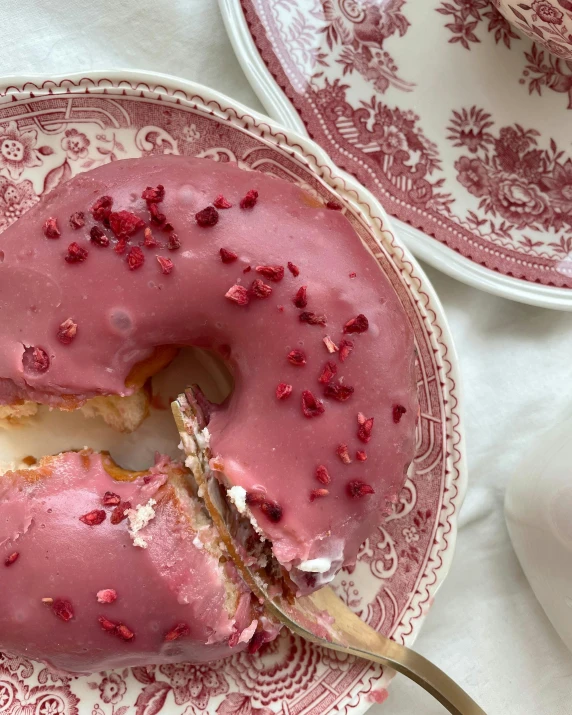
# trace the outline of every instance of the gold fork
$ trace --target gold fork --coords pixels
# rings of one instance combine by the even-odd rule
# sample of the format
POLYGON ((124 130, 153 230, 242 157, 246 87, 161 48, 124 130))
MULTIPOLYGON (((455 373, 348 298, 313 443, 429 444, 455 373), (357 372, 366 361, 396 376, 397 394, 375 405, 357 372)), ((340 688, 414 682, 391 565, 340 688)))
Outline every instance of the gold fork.
MULTIPOLYGON (((454 715, 487 715, 464 690, 434 664, 414 651, 380 634, 355 615, 329 587, 322 588, 310 596, 300 597, 291 602, 280 595, 273 595, 276 589, 272 589, 266 572, 249 568, 242 559, 229 529, 224 515, 226 506, 220 499, 220 495, 210 489, 202 471, 197 470, 194 477, 202 488, 201 496, 210 515, 216 525, 233 561, 250 589, 265 605, 267 612, 299 636, 320 646, 349 654, 377 663, 401 673, 421 686, 454 715)), ((181 435, 187 433, 178 403, 174 401, 172 408, 181 435)))

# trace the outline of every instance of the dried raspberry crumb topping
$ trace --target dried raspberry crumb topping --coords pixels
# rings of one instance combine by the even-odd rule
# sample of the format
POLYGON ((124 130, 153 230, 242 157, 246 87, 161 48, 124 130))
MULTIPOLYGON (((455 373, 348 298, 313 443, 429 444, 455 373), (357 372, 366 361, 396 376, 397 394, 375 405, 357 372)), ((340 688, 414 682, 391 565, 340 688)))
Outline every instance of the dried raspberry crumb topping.
POLYGON ((60 342, 65 345, 69 344, 73 341, 76 336, 77 332, 77 324, 70 317, 60 324, 57 333, 57 337, 60 342))
POLYGON ((94 510, 78 518, 78 519, 87 525, 91 526, 100 525, 106 518, 106 512, 103 510, 94 510))
POLYGON ((285 383, 279 383, 276 389, 276 397, 280 400, 288 398, 292 393, 293 388, 292 385, 285 383))
POLYGON ((327 362, 324 367, 318 379, 319 383, 325 384, 329 383, 333 378, 337 372, 337 366, 331 362, 327 362))
POLYGON ((171 259, 160 256, 155 256, 158 262, 161 269, 162 274, 169 275, 172 271, 174 267, 173 261, 171 259))
POLYGON ((147 205, 151 218, 151 222, 158 226, 165 228, 166 220, 166 215, 159 211, 157 204, 153 203, 148 203, 147 205))
POLYGON ((363 462, 367 460, 367 455, 365 451, 356 451, 356 460, 359 461, 363 462))
POLYGON ((169 237, 168 245, 167 246, 168 250, 176 250, 180 248, 181 247, 181 243, 179 238, 177 234, 175 233, 171 233, 169 237))
POLYGON ((293 304, 298 308, 303 308, 307 306, 307 286, 301 286, 298 290, 293 299, 293 304))
POLYGON ((124 210, 117 212, 111 212, 109 215, 109 226, 117 238, 128 238, 132 236, 138 231, 145 227, 145 223, 142 219, 131 212, 124 210))
POLYGON ((328 496, 329 492, 327 489, 321 488, 320 489, 316 489, 311 491, 310 496, 310 502, 312 502, 319 498, 323 497, 328 496))
POLYGON ((19 552, 14 552, 11 554, 5 559, 4 564, 7 568, 8 567, 15 563, 18 559, 20 555, 19 552))
POLYGON ((104 247, 109 246, 110 240, 105 234, 102 229, 97 226, 93 226, 90 230, 90 240, 97 245, 104 247))
POLYGON ((39 347, 26 347, 23 354, 22 361, 25 372, 38 373, 44 373, 49 369, 50 363, 50 359, 46 351, 39 347))
POLYGON ((306 356, 303 351, 295 349, 291 351, 287 356, 288 361, 295 366, 302 366, 306 364, 306 356))
POLYGON ((341 340, 339 348, 339 353, 340 361, 343 362, 345 361, 352 351, 354 347, 353 341, 345 339, 341 340))
POLYGON ((165 194, 165 190, 163 185, 159 185, 156 187, 147 187, 143 192, 141 196, 147 203, 159 203, 163 201, 165 194))
POLYGON ((97 592, 96 596, 98 602, 104 604, 108 604, 112 603, 117 600, 117 592, 113 589, 104 589, 97 592))
POLYGON ((110 517, 110 521, 112 525, 116 525, 120 523, 128 517, 125 513, 127 510, 131 509, 131 503, 128 501, 119 504, 112 512, 110 517))
POLYGON ((69 224, 72 229, 77 230, 81 228, 85 225, 85 214, 82 212, 74 212, 69 218, 69 224))
POLYGON ((324 396, 342 402, 346 401, 354 392, 354 388, 350 386, 345 385, 339 381, 337 384, 327 384, 324 389, 324 396))
POLYGON ((65 622, 69 622, 74 616, 74 612, 71 604, 68 600, 58 599, 52 603, 52 609, 55 615, 65 622))
POLYGON ((218 194, 213 203, 217 209, 228 209, 232 208, 232 205, 222 194, 218 194))
POLYGON ((357 435, 361 442, 368 443, 371 438, 372 427, 373 429, 374 417, 366 419, 362 413, 358 413, 358 430, 357 435))
POLYGON ((322 402, 316 399, 310 391, 304 390, 302 393, 302 408, 304 416, 308 418, 316 417, 324 413, 325 409, 322 402))
POLYGON ((324 465, 319 465, 316 469, 315 475, 317 480, 322 484, 326 485, 331 483, 331 478, 329 473, 327 469, 324 465))
POLYGON ((272 292, 272 288, 261 280, 256 278, 253 282, 250 288, 250 293, 257 298, 261 299, 266 298, 270 296, 272 292))
POLYGON ((118 624, 116 627, 116 635, 125 641, 129 641, 134 638, 134 634, 132 630, 128 628, 125 624, 118 624))
POLYGON ((113 204, 113 198, 109 196, 102 196, 92 205, 91 210, 92 215, 95 220, 106 223, 110 216, 113 204))
POLYGON ((246 288, 240 285, 236 284, 230 288, 225 295, 226 298, 236 303, 237 305, 244 306, 248 305, 249 301, 249 294, 246 288))
POLYGON ((376 493, 372 486, 360 480, 353 480, 347 483, 347 491, 349 496, 353 498, 357 498, 376 493))
POLYGON ((261 631, 256 631, 253 636, 248 646, 248 654, 254 654, 259 651, 261 647, 265 642, 264 633, 261 631))
POLYGON ((258 196, 259 195, 257 190, 251 189, 246 194, 240 201, 240 209, 249 209, 254 207, 257 202, 258 196))
POLYGON ((219 252, 221 259, 223 263, 228 264, 236 261, 238 257, 236 253, 222 247, 219 252))
POLYGON ((144 230, 144 241, 143 245, 147 248, 154 248, 159 245, 153 234, 151 229, 147 226, 144 230))
POLYGON ((341 444, 337 447, 336 452, 343 463, 347 464, 351 463, 351 459, 349 453, 348 446, 345 444, 341 444))
POLYGON ((368 330, 369 324, 367 319, 365 315, 360 314, 354 318, 350 319, 344 326, 343 333, 362 333, 368 330))
POLYGON ((326 325, 326 316, 317 314, 312 312, 305 311, 299 314, 299 318, 300 322, 306 323, 310 325, 318 325, 322 326, 326 325))
POLYGON ((195 218, 196 222, 199 226, 204 227, 214 226, 218 222, 219 216, 218 212, 214 206, 208 206, 195 214, 195 218))
POLYGON ((264 494, 260 492, 248 492, 246 496, 245 501, 248 506, 259 506, 266 501, 264 494))
POLYGON ((300 271, 298 267, 294 264, 292 262, 288 262, 287 265, 288 268, 294 277, 300 276, 299 275, 300 271))
POLYGON ((264 501, 260 506, 261 510, 267 517, 270 521, 274 523, 278 523, 281 519, 283 515, 283 510, 281 506, 276 502, 272 501, 264 501))
POLYGON ((106 491, 102 499, 102 506, 116 506, 120 504, 121 500, 119 495, 110 491, 106 491))
POLYGON ((257 266, 255 270, 269 280, 274 282, 278 282, 282 280, 284 276, 284 267, 279 265, 272 266, 257 266))
POLYGON ((243 273, 245 273, 245 274, 251 271, 252 270, 251 266, 248 266, 243 269, 243 273))
POLYGON ((130 270, 135 270, 139 268, 143 265, 145 261, 145 257, 141 249, 137 246, 132 246, 127 256, 127 263, 130 270))
POLYGON ((343 209, 342 204, 337 201, 333 200, 331 200, 326 203, 326 207, 331 210, 340 211, 343 209))
POLYGON ((185 623, 179 623, 171 630, 165 635, 164 640, 165 642, 169 642, 174 641, 182 637, 190 636, 190 627, 185 623))
POLYGON ((119 239, 114 247, 114 251, 119 255, 123 255, 124 254, 127 247, 127 243, 128 239, 123 237, 119 239))
POLYGON ((338 351, 338 346, 331 340, 330 336, 326 336, 322 339, 329 353, 332 354, 338 351))
POLYGON ((349 278, 352 279, 356 278, 357 276, 358 275, 354 272, 350 272, 352 273, 349 273, 349 278))
POLYGON ((116 632, 117 624, 102 616, 98 617, 98 621, 103 629, 108 632, 116 632))
POLYGON ((88 253, 87 249, 83 248, 76 242, 72 242, 68 247, 67 251, 68 251, 64 258, 70 264, 83 262, 87 257, 88 253))
POLYGON ((394 404, 392 410, 393 420, 396 424, 400 422, 401 418, 407 411, 405 407, 399 404, 394 404))

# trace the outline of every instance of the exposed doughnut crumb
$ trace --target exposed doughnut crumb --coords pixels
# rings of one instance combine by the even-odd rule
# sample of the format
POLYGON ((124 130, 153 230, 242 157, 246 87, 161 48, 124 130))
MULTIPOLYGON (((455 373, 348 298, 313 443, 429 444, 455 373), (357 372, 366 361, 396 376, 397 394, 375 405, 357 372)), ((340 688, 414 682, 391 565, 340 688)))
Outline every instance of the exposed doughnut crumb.
POLYGON ((336 364, 331 362, 327 362, 324 367, 317 381, 324 384, 328 383, 333 379, 337 372, 337 368, 336 364))
POLYGON ((131 247, 127 256, 127 263, 130 271, 136 270, 143 266, 145 260, 145 256, 142 251, 140 247, 136 246, 131 247))
POLYGON ((251 189, 246 194, 240 201, 240 209, 249 209, 254 207, 257 202, 259 194, 257 190, 251 189))
POLYGON ((278 282, 282 280, 284 276, 284 267, 279 265, 270 266, 268 265, 266 266, 257 266, 255 270, 269 280, 274 282, 278 282))
POLYGON ((353 480, 347 483, 347 492, 350 497, 354 498, 358 498, 376 493, 372 486, 360 480, 353 480))
POLYGON ((307 286, 301 286, 298 290, 293 299, 293 304, 298 308, 303 308, 307 306, 307 286))
POLYGON ((310 502, 312 502, 319 498, 322 498, 329 495, 329 490, 322 488, 319 489, 316 489, 311 491, 310 496, 310 502))
POLYGON ((253 282, 250 288, 250 293, 257 298, 261 299, 266 298, 270 296, 272 292, 272 288, 261 280, 256 278, 253 282))
POLYGON ((70 226, 73 230, 77 230, 85 226, 85 214, 82 212, 76 212, 71 214, 68 220, 70 226))
POLYGON ((299 350, 300 349, 296 349, 289 352, 287 358, 290 363, 295 366, 302 366, 306 364, 306 356, 303 351, 299 350))
POLYGON ((299 314, 299 318, 300 322, 306 323, 310 325, 318 325, 322 326, 326 325, 326 316, 317 314, 312 312, 305 311, 299 314))
POLYGON ((172 251, 174 250, 178 250, 181 246, 181 242, 177 234, 175 233, 170 233, 167 248, 172 251))
POLYGON ((367 443, 371 440, 371 434, 374 422, 374 418, 372 417, 367 420, 362 413, 358 413, 358 427, 357 436, 362 442, 367 443))
POLYGON ((104 589, 97 592, 96 597, 98 602, 102 604, 109 604, 115 602, 117 599, 117 592, 113 589, 104 589))
POLYGON ((166 642, 171 642, 176 640, 182 637, 186 637, 190 635, 190 627, 185 623, 179 623, 171 630, 165 635, 164 640, 166 642))
POLYGON ((287 265, 288 268, 294 277, 298 277, 300 272, 299 267, 292 263, 293 262, 288 262, 287 265))
POLYGON ((232 205, 222 194, 218 194, 213 203, 217 209, 228 209, 232 208, 232 205))
POLYGON ((343 402, 350 398, 354 392, 354 388, 339 382, 336 384, 327 384, 324 389, 324 396, 328 398, 334 399, 338 401, 343 402))
POLYGON ((67 253, 64 258, 69 264, 75 263, 79 263, 84 262, 88 255, 88 250, 82 247, 76 242, 73 242, 68 246, 67 253))
POLYGON ((367 331, 369 326, 368 320, 365 315, 361 314, 353 318, 346 322, 343 329, 343 333, 362 333, 367 331))
POLYGON ((265 514, 270 521, 274 523, 278 523, 282 518, 283 514, 283 509, 277 502, 268 500, 263 502, 260 506, 261 511, 265 514))
POLYGON ((19 552, 14 552, 11 554, 5 559, 4 564, 7 568, 8 567, 14 564, 18 559, 20 555, 19 552))
POLYGON ((302 393, 302 410, 305 417, 310 418, 316 417, 324 413, 325 409, 322 402, 316 399, 310 391, 304 390, 302 393))
POLYGON ((293 388, 291 384, 283 383, 279 383, 276 389, 276 395, 277 399, 282 400, 288 398, 292 393, 293 388))
POLYGON ((244 306, 248 305, 249 301, 249 294, 246 288, 243 286, 236 284, 230 288, 225 295, 226 298, 236 303, 237 305, 244 306))
POLYGON ((104 247, 108 247, 110 242, 109 238, 99 226, 93 226, 90 230, 90 240, 97 245, 104 247))
POLYGON ((68 600, 58 599, 52 602, 52 609, 55 615, 63 621, 68 623, 74 616, 74 611, 71 603, 68 600))
POLYGON ((106 517, 106 512, 103 510, 94 510, 79 517, 80 521, 89 526, 94 526, 99 525, 105 521, 106 517))
POLYGON ((112 210, 113 202, 113 198, 107 195, 99 198, 92 206, 90 210, 94 219, 97 221, 107 223, 112 210))
POLYGON ((102 506, 116 506, 120 504, 121 500, 120 496, 115 493, 110 491, 106 491, 102 499, 102 506))
POLYGON ((125 502, 121 502, 112 512, 110 517, 110 521, 112 525, 116 525, 127 519, 127 511, 131 509, 131 502, 127 501, 125 502))
POLYGON ((407 411, 405 407, 399 404, 394 404, 392 410, 393 422, 397 424, 400 422, 401 418, 407 411))
POLYGON ((342 208, 342 204, 337 201, 333 200, 331 200, 326 203, 326 208, 331 209, 329 210, 341 211, 343 207, 342 208))
POLYGON ((159 244, 155 238, 152 232, 151 228, 147 227, 144 230, 144 244, 143 242, 144 247, 149 249, 157 247, 159 244))
POLYGON ((73 341, 77 334, 77 330, 78 326, 70 317, 60 324, 56 336, 61 343, 65 345, 69 345, 73 341))
POLYGON ((118 212, 111 212, 108 218, 110 227, 112 231, 117 238, 128 238, 132 236, 138 231, 145 227, 145 222, 139 217, 133 213, 125 210, 122 210, 118 212))
POLYGON ((172 271, 174 267, 174 263, 171 259, 157 255, 156 259, 160 267, 161 271, 163 275, 169 275, 172 271))
POLYGON ((219 215, 218 212, 214 206, 208 206, 195 214, 195 220, 198 225, 202 227, 208 227, 216 225, 219 219, 219 215))
POLYGON ((142 193, 141 198, 148 203, 159 203, 164 200, 165 192, 164 186, 159 184, 154 188, 148 186, 142 193))
POLYGON ((327 469, 324 465, 319 465, 316 469, 315 475, 317 480, 322 484, 326 485, 331 483, 331 477, 327 469))
POLYGON ((348 446, 345 444, 341 444, 337 446, 336 452, 341 461, 345 464, 351 463, 351 459, 349 453, 348 446))
POLYGON ((323 338, 323 341, 329 353, 332 354, 338 351, 338 347, 331 339, 328 335, 323 338))
POLYGON ((340 343, 339 350, 339 357, 341 362, 344 362, 350 354, 354 348, 354 344, 353 341, 347 339, 343 339, 340 343))
POLYGON ((221 259, 223 263, 228 264, 236 261, 238 257, 236 253, 225 248, 221 248, 219 252, 221 259))
POLYGON ((356 460, 359 461, 363 462, 367 460, 367 455, 365 451, 358 450, 357 452, 356 450, 356 460))
POLYGON ((44 373, 49 369, 50 363, 50 359, 46 351, 39 347, 26 347, 23 354, 22 361, 25 371, 35 373, 44 373))

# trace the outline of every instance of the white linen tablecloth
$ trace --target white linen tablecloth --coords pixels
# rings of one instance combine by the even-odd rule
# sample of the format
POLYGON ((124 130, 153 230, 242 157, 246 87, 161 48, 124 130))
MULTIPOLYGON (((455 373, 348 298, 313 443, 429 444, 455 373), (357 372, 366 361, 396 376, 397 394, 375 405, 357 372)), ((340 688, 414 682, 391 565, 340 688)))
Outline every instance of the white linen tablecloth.
MULTIPOLYGON (((570 414, 572 315, 515 304, 472 289, 433 270, 426 269, 446 309, 460 358, 464 387, 465 423, 471 481, 462 514, 456 556, 448 579, 440 591, 416 646, 466 688, 490 715, 570 715, 572 711, 572 656, 564 647, 534 597, 511 548, 503 516, 504 487, 524 453, 543 440, 554 425, 570 414)), ((258 110, 264 111, 240 69, 226 35, 216 0, 18 0, 0 0, 2 34, 1 75, 73 73, 84 70, 120 68, 160 71, 204 83, 258 110)), ((399 677, 393 683, 386 704, 372 706, 371 715, 439 715, 445 711, 405 678, 399 677)))

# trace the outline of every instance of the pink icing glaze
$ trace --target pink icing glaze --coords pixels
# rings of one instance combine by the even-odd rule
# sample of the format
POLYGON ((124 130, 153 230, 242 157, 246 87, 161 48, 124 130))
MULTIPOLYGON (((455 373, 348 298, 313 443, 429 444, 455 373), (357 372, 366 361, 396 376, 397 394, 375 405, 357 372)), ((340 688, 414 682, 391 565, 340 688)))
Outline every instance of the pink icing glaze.
MULTIPOLYGON (((12 317, 0 322, 0 401, 9 402, 25 397, 53 403, 62 395, 126 394, 125 379, 133 365, 148 356, 153 346, 193 344, 228 354, 236 389, 225 405, 214 412, 208 426, 213 454, 222 457, 227 482, 251 490, 259 487, 282 508, 282 518, 275 524, 257 507, 252 510, 280 562, 290 569, 306 559, 329 558, 330 568, 321 577, 305 576, 309 588, 331 578, 342 565, 354 564, 360 544, 380 525, 389 502, 395 501, 413 456, 417 408, 412 331, 393 288, 341 212, 318 206, 295 184, 205 160, 165 156, 116 162, 81 175, 57 189, 0 237, 4 259, 0 266, 0 314, 12 317), (112 195, 115 210, 128 209, 149 223, 142 190, 163 183, 166 197, 160 205, 183 244, 175 251, 142 248, 146 264, 132 272, 114 250, 90 244, 87 233, 94 224, 88 209, 100 195, 112 195), (356 346, 343 364, 337 354, 329 354, 322 339, 328 334, 339 345, 345 323, 361 313, 370 321, 367 333, 346 335, 356 346), (346 402, 325 398, 318 378, 328 359, 337 365, 337 378, 355 389, 346 402), (242 307, 224 297, 233 284, 249 287, 256 277, 272 288, 272 294, 242 307), (21 365, 24 346, 39 346, 51 357, 48 371, 26 375, 21 365), (199 227, 193 216, 222 193, 234 206, 220 211, 217 225, 199 227), (326 316, 327 326, 301 323, 293 299, 300 286, 307 286, 307 310, 326 316), (302 414, 301 391, 308 390, 324 403, 325 413, 309 419, 302 414), (324 487, 314 476, 318 465, 326 465, 332 479, 327 496, 310 501, 311 490, 324 487), (77 337, 67 346, 55 338, 59 325, 70 317, 78 324, 77 337), (375 419, 370 443, 363 444, 357 437, 358 412, 375 419), (85 262, 69 265, 63 258, 72 240, 90 251, 85 262), (284 265, 284 279, 274 283, 255 272, 256 265, 284 265), (358 478, 373 487, 376 493, 354 498, 347 495, 347 483, 358 478), (41 227, 48 217, 56 217, 62 237, 46 239, 41 227), (86 213, 86 228, 75 231, 68 226, 68 217, 78 210, 86 213), (254 208, 240 209, 239 202, 251 188, 260 191, 254 208), (306 363, 302 368, 288 363, 287 354, 296 348, 305 351, 306 363), (163 275, 155 258, 156 253, 174 260, 173 273, 163 275), (352 464, 344 465, 336 454, 338 444, 347 443, 352 464), (282 382, 294 386, 290 397, 277 400, 275 387, 282 382), (239 259, 225 265, 219 256, 221 247, 235 252, 239 259), (395 403, 406 409, 398 424, 392 417, 395 403), (295 278, 285 265, 290 261, 301 269, 295 278), (355 450, 365 450, 368 461, 356 461, 355 450)), ((153 228, 154 235, 164 243, 167 234, 153 228)))
MULTIPOLYGON (((89 455, 87 465, 79 453, 66 453, 50 459, 50 469, 40 468, 41 479, 31 483, 21 471, 0 477, 0 577, 2 601, 0 612, 0 649, 43 661, 59 670, 78 673, 152 663, 187 661, 202 662, 224 657, 246 646, 229 647, 228 639, 235 629, 238 634, 251 625, 250 596, 236 575, 232 576, 242 594, 235 617, 227 615, 225 604, 225 579, 217 559, 200 546, 166 483, 170 465, 165 460, 149 471, 147 485, 142 476, 131 482, 117 482, 104 470, 100 455, 89 455), (102 497, 109 490, 135 506, 156 499, 155 516, 139 533, 147 543, 147 548, 135 547, 128 531, 128 520, 114 526, 109 519, 114 507, 102 507, 102 497), (100 616, 128 626, 136 635, 129 643, 103 630, 98 621, 100 616), (66 623, 54 614, 52 607, 42 602, 43 597, 70 601, 75 617, 66 623), (104 509, 107 519, 95 527, 84 524, 79 517, 96 509, 104 509), (166 643, 164 636, 180 623, 188 624, 189 635, 166 643), (117 600, 107 604, 98 603, 97 594, 104 589, 116 590, 117 600), (7 557, 16 551, 20 557, 10 566, 3 565, 7 557)), ((209 538, 217 538, 213 528, 209 538)))

